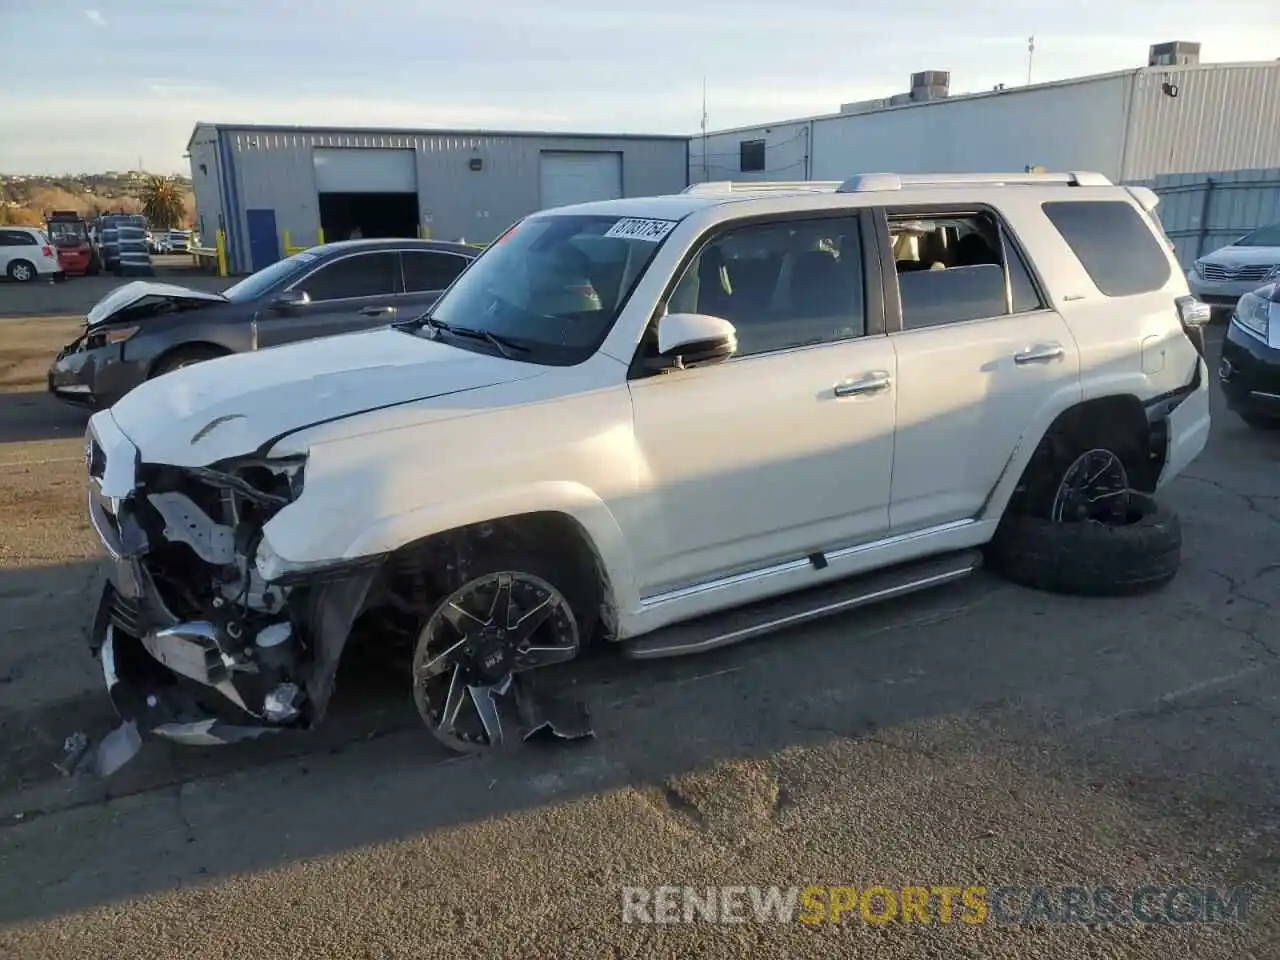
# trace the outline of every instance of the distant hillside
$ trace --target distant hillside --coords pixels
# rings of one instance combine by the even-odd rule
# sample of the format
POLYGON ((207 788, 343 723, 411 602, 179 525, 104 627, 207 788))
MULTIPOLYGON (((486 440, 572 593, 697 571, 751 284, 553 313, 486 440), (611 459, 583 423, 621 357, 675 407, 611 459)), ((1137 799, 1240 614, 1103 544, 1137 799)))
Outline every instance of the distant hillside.
MULTIPOLYGON (((72 210, 85 215, 117 211, 131 213, 141 212, 142 206, 139 196, 148 175, 135 171, 121 173, 110 171, 105 173, 68 176, 0 175, 0 225, 41 225, 48 210, 72 210)), ((194 199, 189 178, 176 176, 171 178, 183 194, 184 204, 183 226, 194 226, 194 199)))

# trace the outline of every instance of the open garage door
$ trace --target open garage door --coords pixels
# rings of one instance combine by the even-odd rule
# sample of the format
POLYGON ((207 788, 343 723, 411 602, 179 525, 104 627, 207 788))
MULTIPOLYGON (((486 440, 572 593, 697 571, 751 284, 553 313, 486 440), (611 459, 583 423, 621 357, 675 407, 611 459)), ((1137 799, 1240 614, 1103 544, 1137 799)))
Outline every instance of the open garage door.
POLYGON ((619 198, 623 196, 622 183, 622 154, 615 152, 557 152, 543 151, 540 158, 541 208, 546 209, 578 203, 619 198))
POLYGON ((315 148, 313 158, 321 221, 327 241, 345 240, 353 237, 415 237, 418 231, 419 209, 415 151, 408 149, 355 148, 351 149, 315 148))

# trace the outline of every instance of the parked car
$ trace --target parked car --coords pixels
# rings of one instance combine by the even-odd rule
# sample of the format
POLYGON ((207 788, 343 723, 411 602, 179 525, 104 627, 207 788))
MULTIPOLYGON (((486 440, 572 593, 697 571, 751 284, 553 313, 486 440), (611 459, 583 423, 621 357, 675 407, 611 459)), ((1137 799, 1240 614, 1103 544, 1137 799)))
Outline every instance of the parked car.
POLYGON ((1196 297, 1217 310, 1229 314, 1242 296, 1253 291, 1263 284, 1280 278, 1280 223, 1273 223, 1256 229, 1228 244, 1196 260, 1187 277, 1189 288, 1196 297))
POLYGON ((427 308, 473 258, 477 251, 457 244, 407 239, 336 243, 314 248, 274 263, 217 294, 170 284, 136 281, 117 288, 88 311, 83 332, 60 352, 48 371, 48 389, 61 400, 94 408, 110 405, 143 381, 182 367, 223 355, 382 325, 427 308))
POLYGON ((1209 432, 1209 374, 1198 348, 1209 308, 1189 296, 1184 276, 1148 214, 1159 202, 1152 190, 1114 186, 1098 174, 936 177, 874 174, 839 184, 700 184, 683 195, 598 202, 538 212, 513 227, 476 259, 426 315, 385 328, 218 359, 147 382, 89 421, 90 518, 116 563, 90 633, 120 712, 158 735, 216 743, 322 720, 353 623, 370 643, 415 649, 409 686, 428 729, 455 750, 492 748, 545 719, 523 678, 529 671, 572 659, 592 640, 616 642, 633 658, 690 654, 966 576, 984 557, 1013 580, 1069 594, 1122 594, 1157 588, 1177 574, 1182 540, 1177 515, 1152 497, 1200 455, 1209 432))
POLYGON ((39 279, 62 279, 65 275, 49 236, 41 229, 25 227, 2 227, 0 231, 0 273, 12 281, 29 282, 39 279))
POLYGON ((47 233, 53 245, 63 272, 68 276, 87 275, 97 275, 100 271, 97 254, 89 232, 88 224, 84 217, 74 211, 55 211, 49 213, 46 218, 47 233))
POLYGON ((1268 430, 1280 428, 1280 282, 1272 282, 1242 296, 1235 307, 1222 344, 1218 375, 1228 406, 1253 428, 1268 430))
POLYGON ((170 231, 167 236, 167 252, 174 253, 183 253, 188 252, 190 245, 190 232, 185 230, 176 229, 170 231))

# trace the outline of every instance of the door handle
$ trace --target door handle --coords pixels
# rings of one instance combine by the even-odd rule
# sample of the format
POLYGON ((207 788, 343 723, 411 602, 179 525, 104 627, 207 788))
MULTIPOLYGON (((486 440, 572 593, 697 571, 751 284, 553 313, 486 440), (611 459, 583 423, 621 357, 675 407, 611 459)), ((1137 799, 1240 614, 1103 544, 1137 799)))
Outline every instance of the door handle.
POLYGON ((892 380, 886 372, 878 371, 863 378, 855 380, 845 380, 834 384, 833 391, 836 397, 846 397, 879 392, 889 389, 892 380))
POLYGON ((360 309, 359 313, 364 316, 379 316, 385 314, 391 314, 395 313, 395 307, 387 305, 370 305, 360 309))
POLYGON ((1064 348, 1059 344, 1050 344, 1031 348, 1014 356, 1015 363, 1021 365, 1048 361, 1062 358, 1065 353, 1064 348))

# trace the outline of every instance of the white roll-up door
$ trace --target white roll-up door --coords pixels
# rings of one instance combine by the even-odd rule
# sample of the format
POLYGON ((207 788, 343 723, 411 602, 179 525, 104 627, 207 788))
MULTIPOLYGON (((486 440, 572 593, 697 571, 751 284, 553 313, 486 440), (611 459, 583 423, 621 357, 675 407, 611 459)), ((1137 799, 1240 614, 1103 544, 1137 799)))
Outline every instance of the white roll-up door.
POLYGON ((622 198, 622 154, 614 152, 557 152, 543 151, 540 158, 541 207, 545 209, 592 201, 622 198))
POLYGON ((416 161, 415 152, 410 149, 357 148, 353 149, 317 148, 312 152, 317 189, 321 193, 417 193, 416 161))

